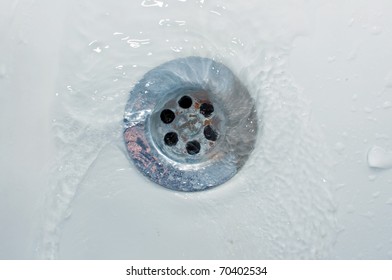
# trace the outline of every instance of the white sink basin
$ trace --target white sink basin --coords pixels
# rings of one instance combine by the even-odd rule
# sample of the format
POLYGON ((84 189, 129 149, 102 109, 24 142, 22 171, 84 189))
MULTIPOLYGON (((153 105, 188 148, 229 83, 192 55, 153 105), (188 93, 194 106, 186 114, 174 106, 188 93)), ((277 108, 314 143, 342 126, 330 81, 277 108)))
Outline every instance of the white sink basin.
POLYGON ((392 145, 392 4, 387 0, 354 2, 344 1, 236 1, 145 0, 135 1, 18 1, 0 2, 0 171, 0 259, 24 259, 49 258, 72 259, 372 259, 390 259, 392 255, 392 172, 390 168, 392 145), (211 190, 193 193, 169 191, 153 183, 139 173, 127 156, 122 136, 122 119, 128 95, 134 84, 148 71, 166 61, 193 55, 216 59, 232 69, 247 87, 256 101, 260 126, 256 147, 245 167, 228 182, 211 190))

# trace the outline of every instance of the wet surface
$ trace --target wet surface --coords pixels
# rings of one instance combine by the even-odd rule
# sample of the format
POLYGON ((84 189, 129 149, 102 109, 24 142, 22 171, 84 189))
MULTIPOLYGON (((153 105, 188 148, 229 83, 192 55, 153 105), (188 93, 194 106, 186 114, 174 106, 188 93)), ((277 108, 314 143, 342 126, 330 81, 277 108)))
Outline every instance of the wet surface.
MULTIPOLYGON (((0 236, 0 257, 7 258, 126 259, 133 258, 234 258, 276 259, 311 258, 392 258, 391 228, 392 178, 386 160, 391 148, 391 78, 392 20, 390 1, 330 2, 288 1, 192 1, 120 1, 115 4, 104 1, 42 1, 32 3, 25 1, 1 2, 0 29, 5 38, 0 48, 3 55, 0 59, 1 119, 2 175, 0 179, 0 219, 3 225, 0 236), (226 64, 248 88, 257 104, 260 129, 253 156, 236 176, 221 187, 198 193, 178 193, 157 187, 130 165, 123 141, 122 119, 129 92, 147 71, 169 60, 189 56, 207 57, 226 64), (372 148, 377 146, 376 157, 367 157, 372 148)), ((148 148, 141 138, 134 142, 144 149, 148 148)), ((139 115, 151 114, 151 111, 138 111, 139 115)))
MULTIPOLYGON (((63 118, 59 116, 56 126, 64 144, 62 149, 67 156, 58 162, 73 162, 81 157, 71 149, 73 142, 85 143, 92 154, 79 161, 82 168, 61 173, 74 178, 74 182, 65 183, 61 176, 56 177, 57 184, 52 195, 63 198, 53 203, 64 210, 53 211, 56 215, 45 222, 63 234, 46 232, 41 249, 42 255, 64 258, 72 256, 120 256, 153 258, 154 256, 188 258, 197 257, 199 251, 181 249, 187 247, 185 241, 205 249, 204 256, 230 258, 321 258, 328 255, 336 236, 334 208, 328 182, 322 180, 325 176, 325 151, 314 124, 308 122, 309 106, 285 71, 288 51, 273 44, 265 44, 266 40, 276 40, 267 33, 260 32, 265 26, 258 15, 234 3, 230 3, 227 10, 217 3, 177 2, 167 7, 145 7, 136 2, 131 4, 123 3, 106 15, 107 4, 93 5, 83 2, 89 12, 82 17, 81 11, 73 10, 74 15, 67 26, 77 26, 81 33, 68 32, 66 39, 74 47, 64 49, 64 61, 72 62, 74 71, 61 74, 67 86, 60 92, 59 105, 68 111, 63 118), (127 153, 118 132, 130 88, 138 84, 146 72, 179 56, 186 57, 195 55, 212 59, 229 67, 247 88, 257 106, 257 141, 252 155, 237 175, 220 187, 198 194, 184 194, 165 192, 138 173, 127 160, 127 153), (131 248, 134 240, 141 244, 157 244, 144 252, 129 249, 110 251, 118 246, 113 241, 99 248, 91 248, 97 241, 107 236, 108 231, 93 231, 98 220, 106 224, 105 228, 128 235, 127 239, 121 239, 125 248, 131 248), (104 216, 93 218, 87 213, 81 213, 84 204, 95 209, 102 203, 108 203, 111 198, 118 204, 104 216), (149 18, 143 27, 130 25, 121 20, 129 9, 135 12, 134 22, 149 18), (124 171, 112 172, 112 168, 105 169, 104 159, 112 154, 112 162, 124 171), (102 184, 92 183, 103 176, 115 183, 108 184, 118 191, 113 193, 102 184), (126 212, 132 228, 115 223, 126 212), (72 215, 62 231, 57 227, 65 221, 66 209, 72 209, 72 215), (103 196, 84 196, 80 192, 88 193, 99 188, 103 196), (91 221, 83 232, 74 232, 82 222, 91 221), (175 20, 183 20, 183 13, 199 14, 185 18, 185 24, 175 24, 175 20), (143 234, 151 226, 156 234, 154 238, 143 234), (76 132, 75 139, 66 140, 70 134, 69 129, 76 132), (159 250, 162 254, 155 253, 164 245, 170 246, 171 250, 159 250), (171 20, 163 25, 158 24, 163 17, 171 20), (206 240, 205 227, 211 228, 210 235, 206 240), (147 212, 140 220, 139 208, 147 212), (180 212, 189 214, 188 218, 177 216, 180 212), (204 26, 202 22, 216 22, 211 26, 204 26), (108 215, 114 215, 112 220, 103 219, 108 215), (71 51, 81 45, 82 51, 71 51), (73 250, 75 244, 84 249, 73 250), (247 21, 252 13, 256 18, 247 21), (243 32, 244 23, 249 32, 243 32), (72 115, 73 125, 67 118, 72 115), (154 221, 157 216, 163 223, 154 221), (118 159, 121 154, 125 161, 118 159), (82 236, 90 236, 87 241, 82 236), (108 225, 109 220, 116 224, 108 225), (131 192, 135 199, 130 199, 131 192)), ((212 120, 202 124, 212 126, 218 134, 216 143, 223 139, 241 156, 246 156, 253 139, 243 136, 242 129, 254 130, 256 123, 243 112, 253 112, 245 103, 201 99, 192 103, 197 113, 212 120), (223 122, 214 122, 214 117, 221 110, 229 113, 232 119, 230 135, 215 126, 226 127, 223 122)), ((149 168, 155 182, 163 184, 160 180, 182 182, 182 177, 170 172, 156 160, 150 141, 144 137, 144 127, 136 124, 135 119, 144 118, 154 113, 155 108, 149 103, 133 102, 134 113, 126 117, 129 128, 124 135, 128 140, 127 148, 138 152, 138 168, 149 168)), ((228 164, 204 173, 203 180, 212 186, 222 181, 220 175, 237 173, 234 163, 238 160, 234 157, 225 159, 228 164)), ((171 147, 164 144, 164 136, 169 130, 158 135, 164 149, 179 146, 180 140, 190 160, 198 161, 202 157, 204 145, 200 142, 200 152, 197 145, 187 145, 192 139, 185 139, 178 133, 179 142, 171 147)), ((154 82, 143 81, 144 90, 163 85, 159 90, 164 91, 177 81, 168 73, 154 77, 154 82)), ((277 41, 283 43, 303 27, 297 25, 288 29, 286 39, 277 41)), ((236 92, 221 81, 217 85, 229 95, 236 92)), ((219 76, 222 69, 210 69, 208 74, 219 76)), ((193 68, 188 68, 186 76, 193 77, 193 68)), ((168 125, 177 124, 177 112, 172 108, 176 118, 168 125)), ((161 124, 161 111, 157 109, 157 118, 161 124)), ((177 105, 184 92, 174 101, 177 105)), ((181 174, 189 174, 186 166, 181 174)), ((198 182, 198 176, 188 181, 198 182)), ((205 138, 202 130, 204 141, 214 142, 205 138)))

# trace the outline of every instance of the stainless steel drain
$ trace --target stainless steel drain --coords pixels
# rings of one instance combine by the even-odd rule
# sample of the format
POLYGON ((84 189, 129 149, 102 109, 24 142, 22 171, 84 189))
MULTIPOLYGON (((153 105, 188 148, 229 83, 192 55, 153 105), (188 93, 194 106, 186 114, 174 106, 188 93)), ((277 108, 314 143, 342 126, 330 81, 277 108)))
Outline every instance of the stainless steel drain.
POLYGON ((170 61, 159 66, 148 72, 132 90, 125 110, 124 123, 124 137, 129 156, 140 171, 153 181, 167 188, 182 191, 201 191, 222 184, 234 176, 244 164, 252 151, 256 140, 257 122, 255 105, 247 90, 227 67, 210 59, 197 57, 188 57, 170 61))

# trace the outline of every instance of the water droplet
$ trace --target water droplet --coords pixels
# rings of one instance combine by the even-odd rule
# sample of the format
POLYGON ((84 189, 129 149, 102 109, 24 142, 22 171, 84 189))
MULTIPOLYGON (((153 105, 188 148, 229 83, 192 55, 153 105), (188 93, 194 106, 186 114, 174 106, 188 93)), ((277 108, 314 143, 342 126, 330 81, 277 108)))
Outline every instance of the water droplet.
POLYGON ((388 101, 385 101, 382 106, 385 110, 386 109, 392 108, 392 102, 388 101))
POLYGON ((213 10, 210 10, 210 12, 219 16, 221 16, 221 13, 218 12, 213 10))
POLYGON ((378 35, 382 33, 382 28, 379 26, 373 26, 371 30, 371 34, 374 35, 378 35))
POLYGON ((101 53, 102 51, 103 50, 99 47, 96 48, 92 50, 97 53, 101 53))
POLYGON ((171 50, 178 53, 182 51, 183 47, 179 46, 173 46, 172 45, 171 50))
POLYGON ((382 148, 378 146, 374 146, 369 150, 367 159, 369 167, 384 169, 392 168, 392 152, 388 152, 382 148))
POLYGON ((162 1, 154 0, 146 0, 142 1, 141 5, 144 7, 152 7, 156 6, 159 7, 163 7, 163 3, 164 4, 162 1))
POLYGON ((143 45, 151 44, 150 43, 150 39, 131 39, 127 40, 127 42, 128 43, 130 47, 135 48, 135 49, 141 47, 143 45))

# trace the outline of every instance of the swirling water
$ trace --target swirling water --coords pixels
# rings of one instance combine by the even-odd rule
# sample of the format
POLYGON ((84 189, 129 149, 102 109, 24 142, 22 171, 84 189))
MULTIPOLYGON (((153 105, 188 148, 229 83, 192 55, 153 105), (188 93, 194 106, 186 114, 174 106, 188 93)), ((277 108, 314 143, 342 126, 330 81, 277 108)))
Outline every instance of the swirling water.
POLYGON ((292 5, 283 6, 277 1, 248 1, 245 5, 238 1, 170 1, 108 1, 77 1, 69 3, 63 31, 63 47, 60 51, 60 56, 55 109, 53 113, 53 130, 57 152, 46 200, 45 215, 36 256, 42 258, 272 258, 276 259, 311 258, 328 258, 336 237, 335 207, 326 170, 329 163, 322 136, 311 118, 310 106, 287 71, 287 60, 293 40, 307 32, 311 25, 311 5, 305 1, 293 1, 292 5), (166 61, 191 55, 208 57, 225 64, 242 80, 257 103, 258 121, 260 125, 255 149, 244 168, 233 179, 213 190, 192 194, 172 192, 144 180, 128 160, 122 137, 122 119, 129 92, 135 83, 149 70, 166 61), (296 26, 286 20, 288 16, 298 18, 296 26))

